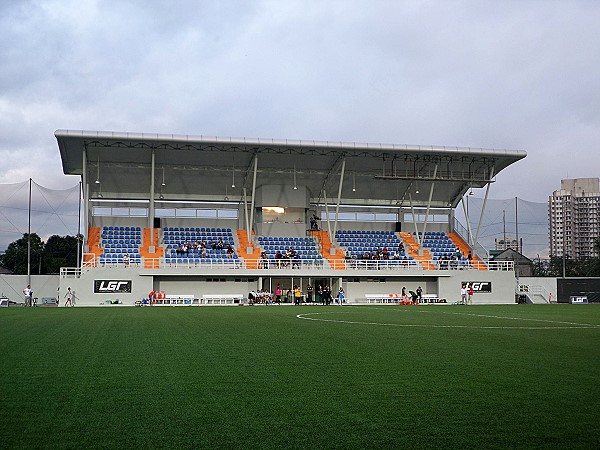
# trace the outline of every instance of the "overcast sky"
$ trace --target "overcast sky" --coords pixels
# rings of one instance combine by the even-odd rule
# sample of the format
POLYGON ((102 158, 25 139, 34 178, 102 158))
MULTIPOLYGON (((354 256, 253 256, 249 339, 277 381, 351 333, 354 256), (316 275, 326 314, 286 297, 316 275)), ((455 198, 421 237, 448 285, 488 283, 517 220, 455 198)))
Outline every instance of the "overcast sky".
POLYGON ((92 0, 20 1, 0 2, 0 171, 2 184, 30 179, 53 189, 75 186, 79 179, 63 175, 58 148, 53 133, 56 129, 74 129, 323 140, 519 149, 526 150, 529 156, 501 173, 489 194, 495 198, 517 197, 543 203, 564 177, 600 177, 600 1, 349 1, 161 1, 92 0))

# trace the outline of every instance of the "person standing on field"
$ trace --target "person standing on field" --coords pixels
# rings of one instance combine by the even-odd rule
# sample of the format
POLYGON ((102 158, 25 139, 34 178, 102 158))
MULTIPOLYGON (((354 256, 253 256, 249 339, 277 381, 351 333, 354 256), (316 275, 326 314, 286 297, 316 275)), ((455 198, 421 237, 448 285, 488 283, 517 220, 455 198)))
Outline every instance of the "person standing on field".
POLYGON ((25 306, 29 306, 28 307, 32 306, 32 292, 31 287, 32 286, 28 285, 23 289, 23 291, 25 298, 25 306))
POLYGON ((472 299, 474 294, 474 290, 472 284, 470 287, 469 285, 468 296, 468 302, 471 306, 472 302, 472 299))
POLYGON ((461 303, 463 304, 467 304, 467 296, 468 290, 466 286, 466 284, 462 284, 461 291, 461 303))
POLYGON ((73 306, 73 293, 70 287, 69 286, 67 292, 65 295, 65 299, 66 299, 65 303, 65 307, 73 306))

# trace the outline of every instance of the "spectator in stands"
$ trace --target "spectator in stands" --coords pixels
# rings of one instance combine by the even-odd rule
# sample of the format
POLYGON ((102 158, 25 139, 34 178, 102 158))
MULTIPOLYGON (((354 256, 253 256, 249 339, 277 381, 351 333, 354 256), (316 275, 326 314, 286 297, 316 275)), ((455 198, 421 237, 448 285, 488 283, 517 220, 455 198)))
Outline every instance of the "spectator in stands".
POLYGON ((216 245, 216 248, 219 250, 223 250, 224 248, 224 243, 222 239, 220 237, 216 245))
POLYGON ((402 241, 401 241, 398 246, 398 252, 401 253, 405 251, 404 245, 402 241))
POLYGON ((228 244, 226 253, 228 258, 233 258, 234 256, 234 251, 231 245, 229 244, 228 244))
POLYGON ((259 264, 259 268, 269 269, 268 268, 268 259, 266 251, 262 251, 260 255, 259 264))
POLYGON ((283 255, 280 250, 277 250, 275 255, 276 265, 277 263, 277 268, 281 268, 282 264, 283 255))
POLYGON ((468 253, 467 259, 469 263, 469 265, 472 261, 472 252, 470 249, 468 253))
POLYGON ((126 268, 129 265, 130 261, 130 257, 128 253, 124 255, 123 259, 123 263, 126 268))

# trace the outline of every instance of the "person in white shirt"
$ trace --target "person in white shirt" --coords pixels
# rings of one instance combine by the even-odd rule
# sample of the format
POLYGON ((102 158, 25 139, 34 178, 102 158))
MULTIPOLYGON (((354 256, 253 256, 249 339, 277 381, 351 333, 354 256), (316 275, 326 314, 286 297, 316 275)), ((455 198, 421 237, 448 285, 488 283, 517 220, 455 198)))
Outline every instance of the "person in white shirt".
POLYGON ((462 284, 461 291, 461 303, 463 304, 467 304, 467 295, 468 291, 466 285, 467 284, 462 284))

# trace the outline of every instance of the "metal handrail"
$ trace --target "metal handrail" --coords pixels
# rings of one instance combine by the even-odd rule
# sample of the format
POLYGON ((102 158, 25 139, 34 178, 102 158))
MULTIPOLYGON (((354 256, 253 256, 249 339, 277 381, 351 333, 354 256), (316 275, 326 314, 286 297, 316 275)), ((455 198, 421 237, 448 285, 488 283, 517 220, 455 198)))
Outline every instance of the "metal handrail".
MULTIPOLYGON (((479 261, 470 261, 465 260, 457 261, 423 260, 331 260, 323 259, 307 260, 303 259, 289 260, 280 260, 278 264, 275 260, 255 259, 227 259, 203 261, 192 259, 173 260, 162 257, 160 258, 143 258, 141 262, 126 264, 122 262, 97 262, 95 267, 119 268, 124 269, 133 267, 137 268, 160 269, 190 269, 195 268, 229 270, 293 270, 302 269, 314 271, 335 270, 355 271, 372 270, 386 270, 398 272, 407 271, 432 271, 475 270, 506 271, 514 271, 514 261, 493 261, 486 263, 479 261)), ((80 270, 76 269, 65 268, 65 275, 73 273, 67 270, 80 270)))

